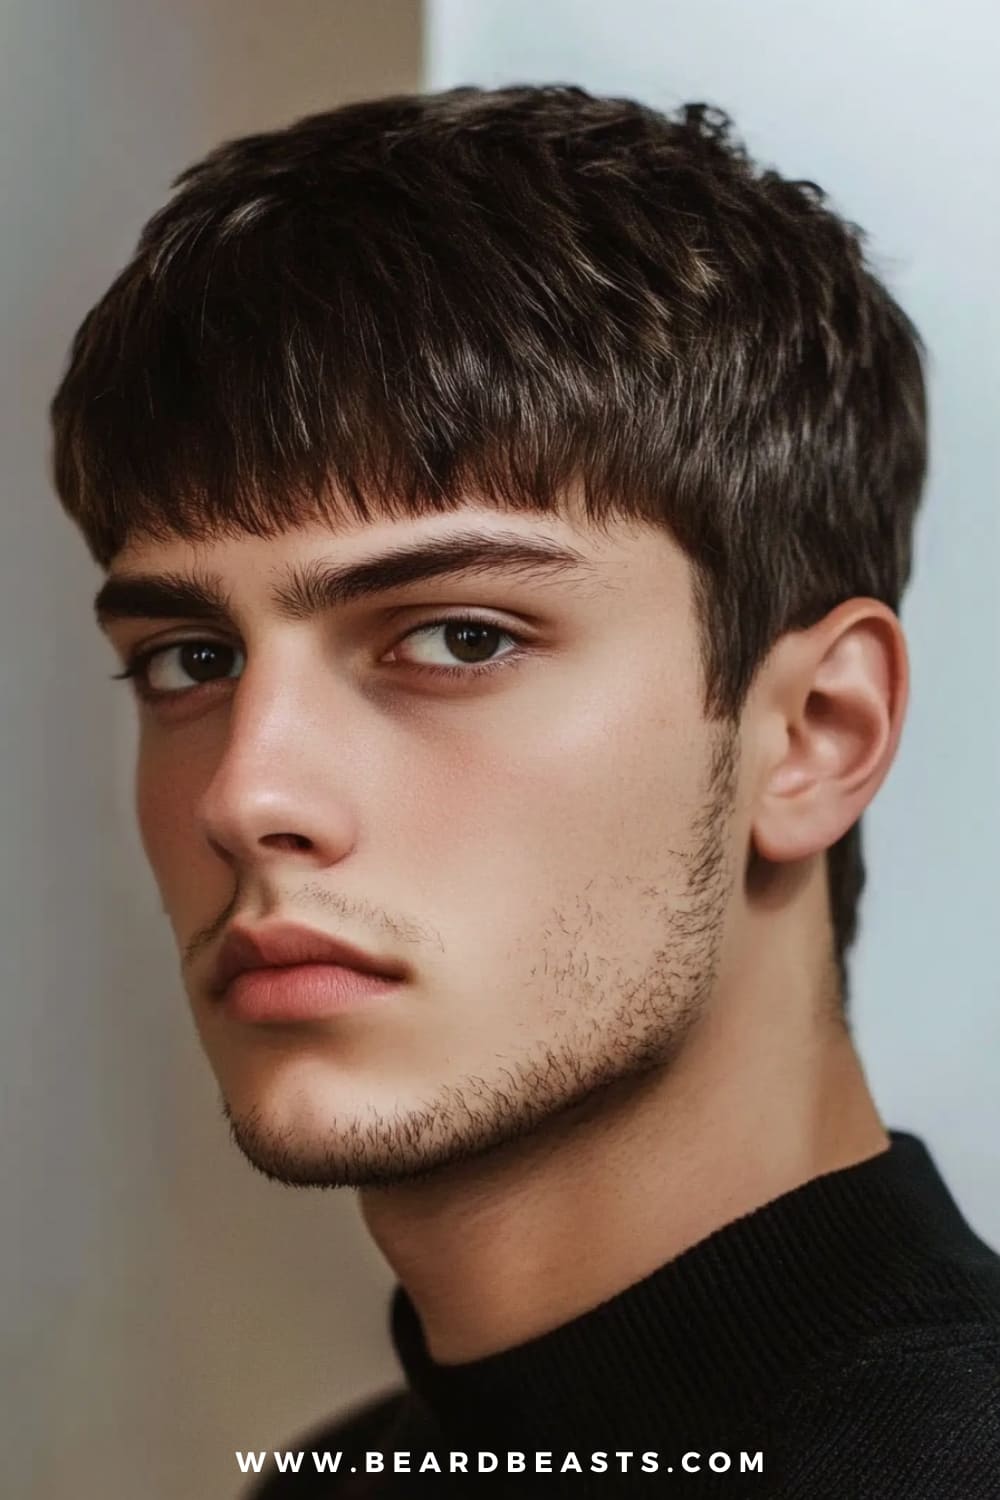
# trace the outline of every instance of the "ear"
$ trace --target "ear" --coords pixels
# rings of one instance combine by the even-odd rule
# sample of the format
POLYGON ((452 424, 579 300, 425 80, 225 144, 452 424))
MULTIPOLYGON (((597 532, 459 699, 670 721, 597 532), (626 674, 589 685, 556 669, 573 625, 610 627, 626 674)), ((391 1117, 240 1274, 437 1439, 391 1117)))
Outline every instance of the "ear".
POLYGON ((905 639, 898 617, 888 606, 874 599, 852 597, 807 630, 790 632, 779 639, 764 665, 755 715, 761 761, 751 832, 756 851, 767 860, 779 862, 799 860, 828 849, 857 821, 885 779, 897 751, 909 694, 909 666, 905 639))

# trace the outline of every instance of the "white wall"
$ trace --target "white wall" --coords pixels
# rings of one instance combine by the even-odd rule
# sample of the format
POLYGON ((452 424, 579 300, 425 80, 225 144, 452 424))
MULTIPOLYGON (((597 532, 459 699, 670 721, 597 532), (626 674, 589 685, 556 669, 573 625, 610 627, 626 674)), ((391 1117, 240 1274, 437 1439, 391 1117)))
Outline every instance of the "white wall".
POLYGON ((117 664, 93 626, 91 600, 102 578, 51 493, 46 474, 47 408, 76 326, 129 255, 142 222, 162 202, 174 174, 224 136, 267 127, 344 100, 418 86, 419 0, 87 0, 6 0, 0 12, 0 193, 4 250, 0 265, 0 433, 4 463, 0 531, 0 1186, 4 1212, 0 1265, 0 1494, 13 1500, 223 1499, 240 1492, 233 1449, 282 1445, 298 1428, 394 1377, 384 1306, 390 1278, 361 1229, 352 1195, 293 1193, 254 1174, 230 1142, 179 979, 177 955, 135 832, 131 800, 134 716, 121 685, 107 681, 117 664))
POLYGON ((684 0, 428 0, 426 87, 562 81, 671 108, 686 100, 705 100, 729 111, 752 153, 788 175, 814 179, 832 195, 836 208, 869 231, 876 266, 921 330, 931 352, 932 470, 917 535, 915 572, 901 610, 911 654, 911 703, 898 758, 865 818, 869 874, 854 968, 854 1030, 886 1123, 922 1134, 975 1228, 1000 1248, 1000 984, 993 940, 997 930, 1000 781, 998 574, 1000 570, 1000 298, 996 289, 1000 252, 1000 9, 990 0, 684 0))

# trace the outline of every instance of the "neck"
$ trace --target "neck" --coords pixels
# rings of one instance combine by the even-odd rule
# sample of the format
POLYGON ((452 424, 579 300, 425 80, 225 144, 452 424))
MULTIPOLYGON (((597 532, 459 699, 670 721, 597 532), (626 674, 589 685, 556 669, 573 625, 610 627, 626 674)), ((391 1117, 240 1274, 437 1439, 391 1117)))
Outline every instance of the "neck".
POLYGON ((802 968, 775 944, 752 982, 741 964, 739 985, 722 976, 711 1004, 669 1066, 616 1085, 532 1134, 484 1157, 451 1167, 428 1182, 361 1191, 360 1203, 368 1229, 417 1308, 430 1354, 443 1364, 477 1359, 550 1331, 650 1273, 726 1224, 815 1177, 876 1155, 889 1145, 849 1034, 841 1024, 817 1021, 823 1009, 819 983, 802 988, 802 968))

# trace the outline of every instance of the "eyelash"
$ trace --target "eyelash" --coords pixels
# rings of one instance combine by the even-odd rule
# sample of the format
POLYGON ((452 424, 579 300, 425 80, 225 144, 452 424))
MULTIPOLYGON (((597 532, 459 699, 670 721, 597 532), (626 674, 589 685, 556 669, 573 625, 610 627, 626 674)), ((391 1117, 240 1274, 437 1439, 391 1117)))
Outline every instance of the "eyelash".
MULTIPOLYGON (((516 643, 515 648, 493 661, 461 667, 433 666, 422 664, 407 664, 410 670, 452 680, 478 678, 494 672, 521 659, 529 649, 524 637, 489 619, 470 615, 439 618, 427 621, 413 627, 403 635, 397 645, 413 636, 452 624, 472 624, 492 629, 516 643)), ((131 655, 122 671, 111 675, 113 680, 132 679, 136 695, 144 702, 176 701, 212 683, 197 684, 187 689, 156 690, 149 687, 143 675, 152 660, 167 651, 188 645, 202 645, 227 644, 208 637, 187 637, 140 650, 131 655)), ((221 677, 218 681, 234 680, 221 677)))

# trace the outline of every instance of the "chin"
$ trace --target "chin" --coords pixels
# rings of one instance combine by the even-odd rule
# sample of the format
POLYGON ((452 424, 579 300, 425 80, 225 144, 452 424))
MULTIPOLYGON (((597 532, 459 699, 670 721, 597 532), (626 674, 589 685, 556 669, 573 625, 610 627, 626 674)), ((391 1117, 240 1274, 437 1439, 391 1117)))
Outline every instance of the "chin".
MULTIPOLYGON (((232 1121, 248 1121, 290 1142, 335 1141, 375 1130, 385 1120, 399 1121, 407 1113, 398 1084, 378 1075, 372 1067, 345 1067, 329 1056, 271 1045, 265 1049, 213 1061, 213 1067, 227 1117, 232 1121)), ((415 1097, 412 1107, 421 1108, 415 1097)))

